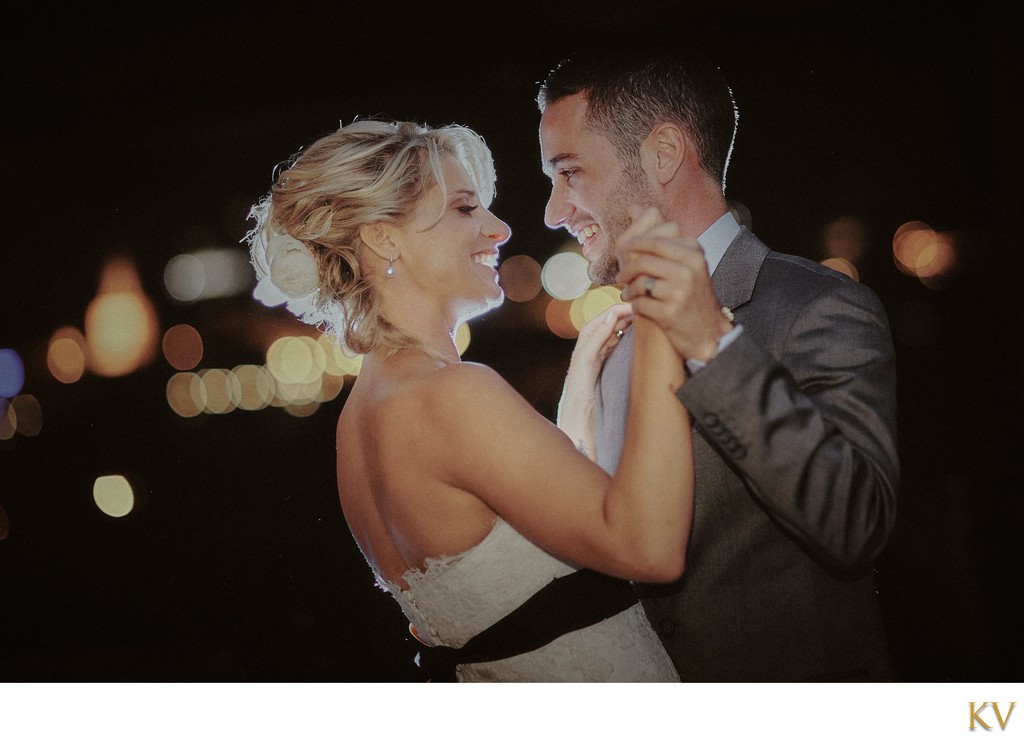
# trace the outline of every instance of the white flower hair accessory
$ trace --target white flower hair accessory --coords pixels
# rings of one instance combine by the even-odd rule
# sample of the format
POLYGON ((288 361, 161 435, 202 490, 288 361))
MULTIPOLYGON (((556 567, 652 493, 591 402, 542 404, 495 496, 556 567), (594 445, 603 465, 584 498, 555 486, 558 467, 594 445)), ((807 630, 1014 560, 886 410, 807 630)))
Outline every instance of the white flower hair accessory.
POLYGON ((289 298, 301 298, 315 291, 318 285, 318 276, 316 260, 306 245, 290 235, 274 235, 268 243, 266 253, 270 269, 270 277, 275 285, 289 298))
POLYGON ((253 293, 253 297, 269 307, 286 303, 290 312, 301 318, 315 311, 314 299, 318 290, 319 280, 316 260, 306 245, 290 235, 273 233, 263 248, 263 262, 256 264, 261 277, 253 293))

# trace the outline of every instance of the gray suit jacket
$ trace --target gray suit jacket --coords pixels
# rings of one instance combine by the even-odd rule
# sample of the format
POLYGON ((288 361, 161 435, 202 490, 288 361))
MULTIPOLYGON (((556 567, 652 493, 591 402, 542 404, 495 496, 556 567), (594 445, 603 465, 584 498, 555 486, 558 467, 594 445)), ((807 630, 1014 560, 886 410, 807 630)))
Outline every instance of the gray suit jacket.
MULTIPOLYGON (((866 287, 807 259, 772 252, 745 228, 728 248, 712 279, 720 302, 730 307, 744 330, 737 339, 683 385, 677 395, 693 417, 696 470, 695 514, 684 576, 674 584, 641 587, 647 612, 684 680, 713 681, 887 680, 893 678, 871 567, 893 527, 899 475, 897 454, 894 354, 886 317, 877 297, 866 287)), ((628 336, 610 357, 602 375, 596 420, 598 461, 610 472, 617 468, 627 411, 631 340, 628 336)))

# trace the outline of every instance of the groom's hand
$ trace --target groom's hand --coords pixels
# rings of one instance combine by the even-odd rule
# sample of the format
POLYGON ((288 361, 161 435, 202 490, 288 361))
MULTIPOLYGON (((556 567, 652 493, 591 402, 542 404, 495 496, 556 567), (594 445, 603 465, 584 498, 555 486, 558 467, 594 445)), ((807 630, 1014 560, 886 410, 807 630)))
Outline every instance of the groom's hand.
POLYGON ((655 321, 664 331, 681 358, 708 361, 716 354, 719 339, 732 329, 732 323, 726 318, 714 292, 703 251, 695 238, 680 236, 678 228, 674 223, 663 221, 658 210, 652 207, 638 215, 619 241, 620 255, 619 283, 623 284, 622 298, 631 302, 635 313, 655 321))

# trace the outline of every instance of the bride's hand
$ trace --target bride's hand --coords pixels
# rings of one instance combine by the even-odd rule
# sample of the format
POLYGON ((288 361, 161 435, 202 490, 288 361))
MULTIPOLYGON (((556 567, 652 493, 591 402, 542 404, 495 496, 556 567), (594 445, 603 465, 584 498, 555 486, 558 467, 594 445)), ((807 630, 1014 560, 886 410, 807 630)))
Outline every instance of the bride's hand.
POLYGON ((558 406, 557 425, 569 435, 580 450, 592 459, 596 458, 593 436, 593 411, 598 380, 603 364, 632 322, 633 314, 631 304, 617 304, 590 320, 582 327, 573 352, 561 399, 558 406))
POLYGON ((588 377, 586 382, 592 378, 594 387, 604 362, 632 323, 633 313, 631 304, 615 304, 583 325, 579 333, 570 364, 570 373, 575 369, 581 373, 585 373, 588 377))

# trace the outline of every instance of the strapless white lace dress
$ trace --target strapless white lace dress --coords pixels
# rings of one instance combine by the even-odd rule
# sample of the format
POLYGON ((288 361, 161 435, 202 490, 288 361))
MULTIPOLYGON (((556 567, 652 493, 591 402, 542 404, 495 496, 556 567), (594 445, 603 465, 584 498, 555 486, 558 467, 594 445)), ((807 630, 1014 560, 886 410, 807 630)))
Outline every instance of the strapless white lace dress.
MULTIPOLYGON (((425 571, 411 570, 403 576, 406 589, 377 577, 379 585, 394 596, 421 639, 431 645, 460 646, 522 604, 553 579, 569 574, 576 569, 543 551, 499 518, 490 533, 476 546, 458 555, 427 560, 425 571)), ((594 625, 561 636, 540 649, 498 661, 457 666, 457 678, 460 682, 481 681, 524 682, 676 682, 679 677, 639 603, 632 607, 594 625)))

